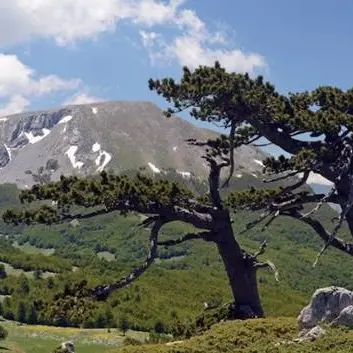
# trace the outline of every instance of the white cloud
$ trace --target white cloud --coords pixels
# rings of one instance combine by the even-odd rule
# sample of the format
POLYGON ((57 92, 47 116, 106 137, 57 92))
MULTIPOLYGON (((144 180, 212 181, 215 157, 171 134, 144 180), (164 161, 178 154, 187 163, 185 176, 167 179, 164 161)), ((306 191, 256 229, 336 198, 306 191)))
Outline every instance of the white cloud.
POLYGON ((162 24, 173 19, 177 10, 185 0, 172 0, 165 2, 154 0, 63 0, 56 1, 44 0, 1 0, 0 9, 0 46, 22 42, 36 37, 49 38, 54 38, 58 44, 64 45, 75 41, 95 38, 98 34, 114 30, 118 22, 124 20, 147 26, 162 24))
POLYGON ((225 49, 214 49, 203 45, 203 41, 191 36, 184 36, 176 39, 173 45, 168 50, 177 58, 181 65, 185 65, 192 69, 196 68, 199 65, 213 65, 217 59, 227 70, 239 72, 252 72, 257 68, 263 68, 266 64, 264 59, 262 56, 253 53, 247 54, 238 49, 229 50, 225 49))
POLYGON ((150 62, 154 65, 162 62, 166 62, 172 60, 171 54, 168 54, 168 48, 167 48, 163 37, 161 34, 151 31, 140 30, 139 33, 141 37, 143 45, 148 50, 150 62))
POLYGON ((63 105, 76 105, 93 103, 102 102, 103 100, 102 98, 91 96, 85 93, 79 93, 70 97, 64 101, 63 105))
POLYGON ((135 1, 135 5, 132 6, 132 10, 131 15, 135 18, 134 22, 142 25, 151 26, 165 23, 174 21, 177 15, 177 11, 180 6, 186 1, 184 0, 171 0, 164 3, 159 1, 153 0, 143 0, 141 1, 135 1))
POLYGON ((36 83, 35 81, 33 89, 34 88, 33 92, 36 94, 43 95, 51 93, 55 91, 68 90, 76 89, 82 83, 81 80, 77 79, 65 80, 55 75, 50 75, 40 78, 36 83))
POLYGON ((5 97, 15 95, 42 95, 61 90, 74 89, 80 85, 81 81, 76 79, 72 80, 64 80, 57 76, 51 75, 37 78, 35 70, 22 63, 16 55, 10 55, 0 54, 0 97, 5 97))
MULTIPOLYGON (((194 68, 199 65, 212 65, 216 59, 229 70, 241 72, 253 72, 266 66, 265 58, 255 53, 247 53, 235 47, 229 37, 227 31, 212 30, 194 11, 186 7, 187 0, 41 0, 0 0, 0 48, 39 39, 51 39, 61 46, 74 44, 79 41, 97 39, 100 34, 114 31, 119 23, 132 25, 139 31, 143 45, 147 50, 152 63, 155 64, 176 62, 194 68)), ((33 69, 21 62, 17 56, 0 54, 0 105, 0 115, 4 112, 18 112, 28 107, 30 98, 60 91, 77 89, 81 84, 80 80, 67 80, 54 75, 39 76, 33 69)), ((91 97, 83 92, 71 97, 71 104, 81 104, 96 101, 97 97, 91 97)))
POLYGON ((152 31, 140 30, 140 34, 143 44, 148 51, 152 64, 154 64, 159 60, 170 61, 177 60, 180 65, 185 65, 192 69, 200 65, 213 65, 217 59, 227 70, 239 72, 247 72, 251 73, 258 69, 264 69, 267 65, 264 57, 256 53, 246 53, 239 49, 232 48, 231 41, 227 39, 227 33, 219 31, 210 31, 202 20, 198 17, 194 11, 188 9, 184 9, 176 14, 173 23, 180 31, 172 38, 165 38, 159 33, 152 31))
POLYGON ((265 59, 261 55, 254 53, 245 53, 241 50, 234 47, 224 31, 211 31, 195 12, 185 7, 186 0, 62 0, 58 1, 40 0, 1 0, 0 11, 0 46, 22 42, 37 38, 52 38, 60 45, 67 45, 78 41, 95 39, 101 33, 114 31, 118 23, 123 22, 138 26, 144 45, 147 49, 153 63, 163 60, 176 60, 182 65, 187 65, 193 68, 201 64, 213 64, 215 60, 219 60, 227 69, 242 72, 249 72, 266 67, 265 59), (167 39, 160 34, 160 27, 157 31, 151 28, 164 25, 175 32, 167 39), (149 32, 154 38, 146 38, 149 32))
POLYGON ((28 107, 30 103, 27 99, 22 96, 18 95, 13 95, 10 99, 5 105, 1 106, 0 107, 0 116, 4 116, 19 113, 23 111, 28 107))
POLYGON ((2 115, 22 112, 29 104, 28 98, 42 96, 58 91, 62 91, 75 89, 80 86, 81 81, 76 79, 69 80, 65 80, 55 75, 51 75, 39 77, 33 69, 22 63, 16 55, 10 55, 0 54, 0 97, 5 102, 1 108, 0 106, 0 114, 2 115))

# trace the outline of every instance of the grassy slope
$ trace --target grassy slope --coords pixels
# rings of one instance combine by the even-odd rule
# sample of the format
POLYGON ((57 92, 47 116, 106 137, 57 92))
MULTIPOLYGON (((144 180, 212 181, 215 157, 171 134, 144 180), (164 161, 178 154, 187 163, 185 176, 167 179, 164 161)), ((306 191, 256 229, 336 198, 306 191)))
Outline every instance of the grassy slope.
MULTIPOLYGON (((284 341, 296 338, 298 333, 296 320, 292 318, 273 318, 258 320, 228 322, 217 324, 204 334, 172 345, 163 343, 154 345, 148 344, 129 346, 122 346, 123 338, 121 334, 112 330, 111 334, 104 330, 88 330, 55 328, 42 326, 18 326, 12 323, 5 324, 10 333, 7 340, 0 343, 0 352, 29 353, 49 353, 61 342, 69 340, 75 340, 77 353, 206 353, 290 353, 294 352, 301 353, 325 352, 330 353, 347 353, 352 351, 353 345, 353 331, 346 329, 340 329, 326 328, 326 335, 313 342, 298 344, 277 344, 284 341)), ((128 332, 127 336, 143 341, 146 337, 134 332, 128 332)))
MULTIPOLYGON (((113 347, 121 346, 125 337, 121 333, 116 330, 112 330, 109 334, 106 329, 89 329, 85 330, 72 328, 58 328, 43 326, 37 326, 19 325, 15 323, 5 322, 3 324, 9 332, 8 338, 4 341, 0 342, 0 352, 5 352, 7 351, 19 353, 47 353, 51 352, 62 342, 72 340, 75 344, 77 352, 94 353, 105 353, 113 347)), ((130 331, 125 335, 142 341, 146 338, 146 334, 130 331)))
POLYGON ((151 345, 141 345, 129 346, 117 349, 111 349, 108 353, 219 353, 296 353, 322 352, 339 353, 345 353, 352 352, 353 344, 353 332, 345 329, 328 329, 326 334, 314 342, 310 342, 298 344, 277 344, 286 340, 291 340, 297 337, 297 329, 295 320, 291 318, 278 318, 274 319, 253 320, 245 322, 241 321, 220 323, 216 325, 202 336, 194 337, 188 340, 172 345, 165 344, 151 345))

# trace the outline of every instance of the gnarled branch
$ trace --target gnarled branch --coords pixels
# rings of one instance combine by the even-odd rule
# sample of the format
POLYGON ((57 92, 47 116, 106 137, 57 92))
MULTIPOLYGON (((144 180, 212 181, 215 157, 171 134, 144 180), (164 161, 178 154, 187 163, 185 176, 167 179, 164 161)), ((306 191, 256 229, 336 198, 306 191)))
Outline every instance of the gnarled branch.
POLYGON ((302 172, 300 171, 295 171, 288 173, 285 175, 280 176, 270 179, 263 179, 263 182, 266 183, 270 183, 287 179, 288 178, 293 177, 302 172))
POLYGON ((310 141, 310 142, 293 139, 292 136, 284 131, 278 131, 275 125, 268 122, 272 120, 265 117, 253 116, 248 116, 246 120, 264 137, 269 141, 283 149, 285 151, 291 154, 296 154, 305 148, 315 149, 316 150, 320 149, 322 145, 322 141, 310 141))
MULTIPOLYGON (((299 220, 309 225, 320 237, 326 244, 330 239, 331 235, 319 221, 308 216, 303 217, 305 216, 298 211, 289 211, 284 213, 281 215, 291 217, 299 220)), ((341 251, 353 256, 353 244, 345 242, 344 240, 338 237, 334 237, 331 241, 330 245, 341 251)))
POLYGON ((158 246, 167 246, 165 247, 174 246, 190 240, 195 240, 199 239, 208 241, 212 241, 212 232, 204 231, 206 232, 192 233, 188 233, 182 236, 177 239, 167 240, 168 241, 163 241, 157 242, 158 246))
POLYGON ((267 261, 263 263, 261 262, 255 263, 254 266, 257 269, 268 268, 272 270, 274 274, 275 278, 276 281, 279 282, 279 273, 276 267, 271 261, 267 260, 267 261))
POLYGON ((150 237, 150 247, 148 255, 144 263, 129 274, 115 283, 106 285, 101 285, 96 287, 92 289, 92 296, 98 300, 105 300, 112 292, 126 287, 129 285, 140 276, 151 266, 155 259, 157 255, 157 249, 158 235, 161 228, 166 222, 161 219, 155 220, 155 222, 151 230, 150 237))
POLYGON ((252 258, 255 259, 256 259, 265 252, 267 246, 267 242, 265 239, 260 245, 260 246, 257 252, 252 255, 252 258))
POLYGON ((234 159, 234 136, 236 128, 236 121, 234 118, 231 123, 231 128, 229 136, 229 141, 230 155, 229 160, 230 158, 230 167, 229 174, 222 186, 223 188, 229 186, 229 183, 233 175, 234 171, 235 164, 234 159))
POLYGON ((220 179, 220 173, 222 168, 228 166, 230 162, 226 161, 221 163, 217 163, 217 162, 213 160, 209 160, 211 166, 208 180, 209 182, 209 190, 212 203, 213 206, 220 209, 222 206, 222 201, 220 195, 219 189, 220 179))

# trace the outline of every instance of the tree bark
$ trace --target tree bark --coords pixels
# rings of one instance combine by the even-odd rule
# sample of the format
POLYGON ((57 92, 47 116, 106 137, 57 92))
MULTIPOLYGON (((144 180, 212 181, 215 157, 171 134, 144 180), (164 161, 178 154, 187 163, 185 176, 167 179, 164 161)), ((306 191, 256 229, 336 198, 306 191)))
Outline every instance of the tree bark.
MULTIPOLYGON (((341 205, 340 203, 342 210, 345 206, 345 203, 348 201, 349 197, 349 193, 351 185, 348 177, 343 177, 340 183, 336 184, 338 196, 340 200, 342 200, 341 205)), ((346 221, 349 227, 350 232, 353 237, 353 209, 351 209, 346 215, 346 221)))
POLYGON ((353 210, 352 210, 348 212, 346 216, 346 220, 348 224, 351 235, 353 236, 353 210))
POLYGON ((243 319, 259 317, 263 317, 264 315, 258 290, 256 271, 254 264, 254 259, 243 251, 236 240, 232 229, 229 214, 227 218, 218 222, 216 243, 218 248, 219 253, 223 261, 227 274, 234 299, 234 318, 239 318, 243 319))

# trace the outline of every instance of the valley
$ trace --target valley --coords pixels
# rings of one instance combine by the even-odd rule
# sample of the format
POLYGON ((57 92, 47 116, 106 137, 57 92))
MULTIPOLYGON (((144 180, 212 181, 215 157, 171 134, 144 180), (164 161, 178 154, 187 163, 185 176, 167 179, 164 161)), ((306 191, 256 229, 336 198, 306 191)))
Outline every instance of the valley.
MULTIPOLYGON (((84 279, 91 283, 103 278, 109 279, 128 272, 145 258, 147 251, 147 231, 143 229, 135 229, 140 220, 139 215, 125 217, 117 215, 102 215, 95 219, 82 221, 79 227, 55 226, 31 226, 18 233, 18 229, 8 230, 7 239, 2 239, 3 244, 8 250, 2 256, 9 276, 1 281, 0 292, 12 295, 2 304, 5 316, 16 318, 19 305, 22 301, 29 310, 31 302, 39 296, 51 297, 69 283, 84 279), (8 270, 10 265, 16 267, 18 272, 25 268, 29 291, 25 293, 16 291, 16 287, 24 277, 8 270), (47 289, 48 279, 44 271, 52 266, 60 270, 53 278, 53 289, 47 289), (39 279, 32 278, 35 270, 40 271, 39 279), (19 264, 18 257, 22 258, 19 264)), ((203 303, 218 299, 224 304, 231 299, 223 266, 215 248, 210 244, 196 240, 176 246, 172 249, 161 249, 159 258, 155 265, 131 287, 115 294, 106 302, 102 302, 92 311, 85 322, 67 321, 68 325, 115 327, 121 317, 126 317, 132 328, 144 331, 153 330, 157 321, 162 321, 166 332, 170 331, 177 321, 186 322, 203 312, 203 303)), ((320 245, 311 229, 285 218, 280 218, 264 232, 254 229, 240 236, 239 240, 246 249, 255 251, 263 240, 267 239, 269 245, 265 257, 274 262, 279 271, 280 282, 276 283, 271 272, 264 271, 260 272, 260 289, 263 297, 266 314, 270 316, 295 316, 317 287, 332 284, 349 287, 353 284, 350 272, 351 259, 343 256, 336 251, 330 250, 314 270, 312 265, 320 245)), ((245 212, 234 214, 234 228, 236 232, 242 230, 245 224, 258 216, 245 212)), ((189 230, 182 225, 175 224, 171 227, 166 227, 162 238, 169 239, 177 237, 189 230)), ((320 216, 325 219, 332 211, 327 207, 320 216)), ((47 320, 38 316, 38 322, 47 320)))

